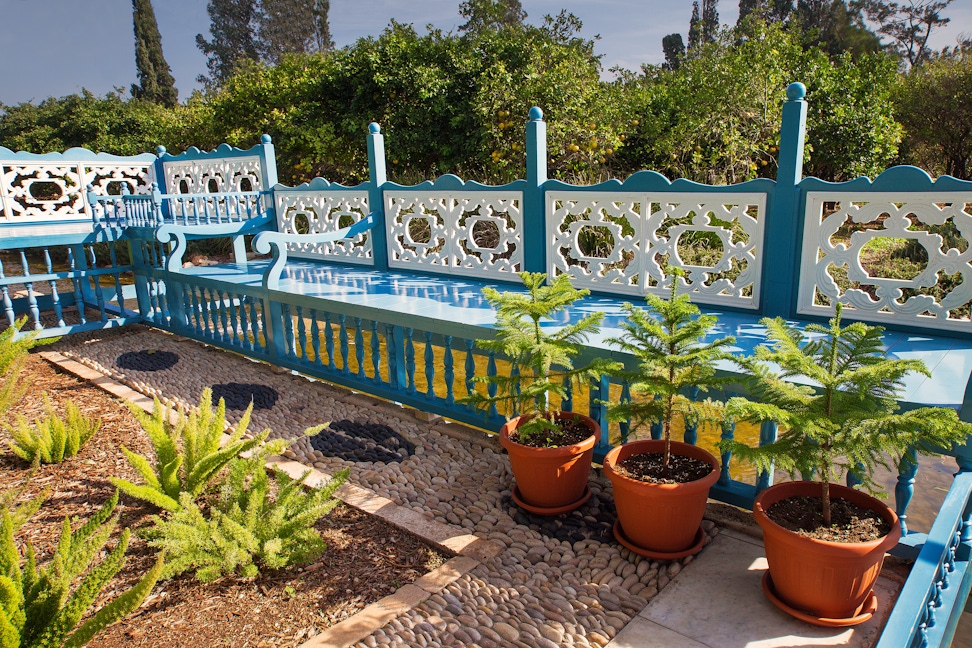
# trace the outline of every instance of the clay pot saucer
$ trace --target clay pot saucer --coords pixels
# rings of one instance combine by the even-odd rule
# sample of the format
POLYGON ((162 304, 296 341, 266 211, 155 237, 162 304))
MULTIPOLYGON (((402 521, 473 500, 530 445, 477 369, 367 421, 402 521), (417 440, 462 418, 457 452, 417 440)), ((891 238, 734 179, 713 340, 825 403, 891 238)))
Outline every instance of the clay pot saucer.
POLYGON ((671 553, 655 551, 641 547, 633 543, 625 534, 621 525, 620 520, 616 520, 614 526, 613 530, 615 538, 624 546, 639 555, 656 560, 674 560, 698 553, 702 549, 706 535, 705 531, 700 526, 690 547, 684 550, 671 553))
POLYGON ((532 505, 523 500, 518 486, 514 485, 512 492, 512 499, 519 507, 529 512, 537 515, 546 516, 557 515, 571 511, 577 508, 586 502, 592 496, 592 492, 587 485, 579 499, 562 506, 546 508, 532 505))
POLYGON ((771 602, 780 609, 790 615, 809 624, 824 627, 846 627, 861 624, 871 619, 878 606, 878 600, 872 589, 857 615, 849 618, 841 619, 818 617, 790 606, 777 596, 769 570, 764 573, 762 580, 762 586, 764 593, 771 602))

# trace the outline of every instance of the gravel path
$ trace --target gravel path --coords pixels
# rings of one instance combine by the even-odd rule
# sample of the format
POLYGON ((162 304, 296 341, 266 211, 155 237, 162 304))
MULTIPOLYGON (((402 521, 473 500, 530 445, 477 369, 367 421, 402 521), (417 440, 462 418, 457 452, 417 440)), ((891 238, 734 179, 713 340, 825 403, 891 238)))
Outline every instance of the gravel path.
MULTIPOLYGON (((693 559, 660 563, 634 554, 614 541, 610 530, 615 518, 610 484, 597 468, 589 481, 594 496, 577 511, 551 519, 525 514, 511 502, 512 477, 507 459, 493 443, 463 440, 460 433, 443 434, 456 426, 419 421, 409 410, 289 373, 276 375, 269 366, 144 327, 67 337, 55 349, 144 393, 174 404, 194 405, 205 386, 227 400, 227 418, 235 424, 252 397, 254 403, 251 430, 272 429, 271 437, 294 438, 307 428, 331 421, 333 426, 316 437, 301 437, 284 455, 329 473, 349 466, 351 481, 405 506, 505 546, 506 550, 360 642, 357 646, 461 646, 502 647, 603 646, 693 559)), ((707 543, 719 530, 706 519, 707 543)))

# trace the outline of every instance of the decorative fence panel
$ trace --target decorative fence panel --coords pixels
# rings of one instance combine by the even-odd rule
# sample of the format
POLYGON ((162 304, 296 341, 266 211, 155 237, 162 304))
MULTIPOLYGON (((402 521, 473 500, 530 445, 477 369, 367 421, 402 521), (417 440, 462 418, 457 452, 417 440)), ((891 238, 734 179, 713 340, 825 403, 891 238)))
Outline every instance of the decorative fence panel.
POLYGON ((524 247, 523 222, 523 192, 481 186, 479 190, 451 191, 437 189, 450 179, 439 180, 435 186, 388 190, 384 192, 389 267, 447 273, 509 281, 514 279, 513 275, 523 269, 524 247))
POLYGON ((21 152, 15 153, 0 146, 0 201, 2 208, 0 223, 23 224, 50 221, 65 222, 91 220, 92 212, 85 198, 85 192, 88 185, 98 195, 120 195, 123 187, 132 194, 149 194, 154 179, 153 166, 154 156, 147 154, 130 157, 96 154, 84 149, 71 149, 66 152, 40 155, 21 152))
MULTIPOLYGON (((279 185, 273 189, 278 232, 289 234, 320 234, 334 231, 350 226, 366 217, 371 212, 368 188, 344 188, 339 185, 331 185, 319 178, 311 183, 291 189, 279 185)), ((364 265, 374 265, 374 246, 372 232, 365 232, 352 238, 328 243, 288 244, 288 255, 297 258, 328 260, 335 260, 364 265)))
POLYGON ((829 191, 807 191, 798 313, 810 315, 832 314, 837 301, 844 303, 848 317, 887 324, 910 325, 948 330, 972 332, 969 312, 972 301, 972 192, 842 191, 836 188, 829 191))
POLYGON ((575 285, 597 291, 642 296, 650 292, 665 294, 671 282, 664 269, 669 265, 683 269, 687 274, 680 282, 698 303, 729 304, 742 308, 758 309, 764 226, 766 218, 766 195, 758 193, 641 193, 576 190, 572 191, 547 191, 546 196, 547 257, 549 276, 568 274, 575 285))

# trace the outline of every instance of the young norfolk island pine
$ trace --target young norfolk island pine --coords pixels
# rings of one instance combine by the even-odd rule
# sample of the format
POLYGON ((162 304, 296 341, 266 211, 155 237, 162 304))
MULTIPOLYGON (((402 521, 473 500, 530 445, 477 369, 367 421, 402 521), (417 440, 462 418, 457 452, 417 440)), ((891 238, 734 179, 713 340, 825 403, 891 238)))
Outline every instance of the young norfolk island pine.
POLYGON ((786 324, 781 318, 762 320, 773 347, 760 346, 752 358, 739 360, 752 378, 751 399, 736 397, 727 402, 727 414, 737 421, 761 422, 772 421, 786 429, 774 443, 755 448, 732 440, 722 440, 720 449, 750 461, 761 471, 774 465, 792 474, 815 475, 821 483, 821 502, 824 525, 831 525, 830 484, 851 472, 870 492, 880 490, 872 477, 876 466, 888 467, 888 456, 899 461, 911 447, 921 454, 936 454, 936 449, 963 443, 972 430, 972 424, 961 422, 953 409, 928 407, 899 412, 895 397, 909 371, 930 375, 923 361, 887 358, 881 340, 884 328, 856 322, 841 327, 842 306, 838 302, 835 315, 826 326, 811 323, 805 330, 814 337, 804 343, 804 333, 786 324), (809 380, 819 387, 790 382, 794 379, 809 380))

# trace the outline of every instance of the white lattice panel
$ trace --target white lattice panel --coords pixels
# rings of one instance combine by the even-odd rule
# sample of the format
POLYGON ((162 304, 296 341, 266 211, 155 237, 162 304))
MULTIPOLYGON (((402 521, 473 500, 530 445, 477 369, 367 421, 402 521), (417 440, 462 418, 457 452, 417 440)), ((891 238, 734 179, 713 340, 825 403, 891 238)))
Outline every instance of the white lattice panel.
POLYGON ((164 172, 167 192, 175 194, 182 193, 198 194, 203 193, 221 193, 262 190, 262 170, 259 156, 241 156, 243 157, 219 158, 208 160, 165 161, 164 172))
MULTIPOLYGON (((349 226, 370 214, 367 191, 275 191, 275 200, 278 232, 290 234, 317 234, 331 232, 349 226)), ((360 264, 373 264, 373 244, 370 232, 366 232, 353 238, 324 244, 288 244, 288 252, 291 256, 316 259, 337 259, 360 264)))
POLYGON ((852 193, 808 192, 807 197, 798 307, 800 314, 831 314, 837 301, 845 305, 847 315, 856 319, 962 330, 972 329, 966 307, 972 300, 972 202, 968 193, 852 193), (892 254, 907 245, 923 247, 927 262, 912 278, 873 277, 864 266, 861 255, 892 254), (950 234, 948 240, 942 236, 943 231, 950 234))
POLYGON ((485 192, 444 192, 390 191, 385 193, 389 263, 390 267, 436 270, 477 277, 507 277, 522 270, 523 257, 522 240, 522 193, 494 191, 485 192))
POLYGON ((575 286, 609 293, 643 295, 648 293, 667 294, 671 279, 663 272, 666 264, 684 269, 687 274, 682 280, 683 287, 698 303, 725 303, 747 308, 758 308, 763 233, 766 202, 765 194, 733 193, 676 193, 586 192, 547 192, 546 198, 547 264, 550 277, 568 273, 575 286))
POLYGON ((4 218, 6 222, 22 222, 46 220, 83 220, 90 219, 85 197, 84 185, 78 164, 29 163, 19 164, 4 163, 1 168, 0 189, 3 193, 4 218))

